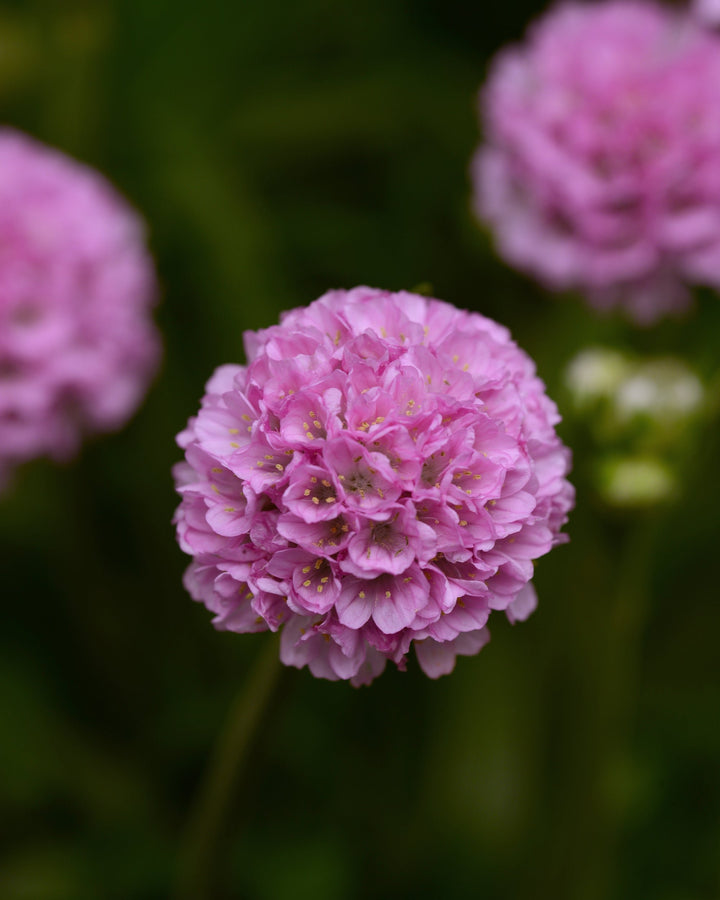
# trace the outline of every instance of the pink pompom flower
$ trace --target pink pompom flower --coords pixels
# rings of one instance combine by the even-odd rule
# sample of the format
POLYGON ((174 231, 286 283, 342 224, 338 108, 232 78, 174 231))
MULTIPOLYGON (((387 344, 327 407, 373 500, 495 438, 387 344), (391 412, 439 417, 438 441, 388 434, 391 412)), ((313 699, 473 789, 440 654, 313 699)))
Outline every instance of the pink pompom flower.
POLYGON ((144 393, 159 356, 159 341, 148 311, 155 298, 154 270, 144 244, 143 225, 136 214, 99 174, 9 128, 0 129, 0 481, 18 463, 42 455, 62 459, 74 454, 84 433, 116 429, 131 415, 144 393))
POLYGON ((404 292, 392 293, 363 287, 329 292, 308 307, 285 313, 280 325, 244 335, 248 366, 222 365, 209 381, 200 411, 178 438, 186 459, 174 469, 181 502, 175 517, 180 545, 193 559, 184 579, 190 594, 213 612, 217 629, 246 632, 282 629, 281 658, 285 664, 309 668, 315 676, 368 684, 391 659, 402 668, 413 642, 421 667, 433 678, 452 670, 456 655, 475 654, 489 639, 486 623, 493 610, 504 610, 511 621, 525 618, 534 608, 533 561, 562 539, 559 531, 573 502, 573 489, 565 478, 571 459, 553 428, 560 418, 528 356, 513 343, 506 329, 479 314, 460 311, 443 302, 404 292))
POLYGON ((500 254, 513 265, 532 274, 553 289, 580 289, 597 307, 623 306, 637 322, 648 324, 667 313, 683 310, 690 300, 687 283, 720 287, 720 35, 704 28, 691 13, 642 0, 611 0, 592 4, 569 2, 556 7, 532 27, 524 44, 503 50, 494 62, 480 99, 486 141, 472 161, 476 213, 493 228, 500 254))

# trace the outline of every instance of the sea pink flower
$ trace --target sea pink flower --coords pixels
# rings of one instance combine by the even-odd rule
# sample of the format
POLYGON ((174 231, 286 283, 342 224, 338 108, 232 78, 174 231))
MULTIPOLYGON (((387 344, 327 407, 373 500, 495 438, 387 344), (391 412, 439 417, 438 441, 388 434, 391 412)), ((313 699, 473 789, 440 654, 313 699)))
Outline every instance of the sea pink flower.
POLYGON ((492 610, 503 610, 512 621, 526 618, 534 608, 533 562, 563 538, 559 533, 573 502, 573 490, 566 478, 571 458, 554 431, 559 417, 529 359, 512 341, 506 329, 479 314, 460 311, 445 303, 405 292, 391 293, 363 287, 329 292, 311 305, 285 314, 278 326, 244 336, 248 366, 225 365, 209 381, 200 410, 177 439, 186 456, 174 471, 182 500, 175 517, 180 547, 194 558, 184 578, 187 590, 213 613, 216 628, 241 632, 282 629, 281 658, 286 665, 307 666, 316 676, 368 684, 391 659, 401 668, 413 643, 421 666, 433 678, 452 670, 456 655, 475 654, 489 638, 486 624, 492 610))
POLYGON ((13 130, 0 128, 0 481, 17 463, 42 455, 65 459, 75 451, 84 433, 117 428, 129 417, 142 397, 158 357, 159 342, 148 313, 155 291, 153 268, 143 242, 143 226, 137 216, 100 175, 13 130))
POLYGON ((692 12, 700 22, 706 26, 711 28, 720 26, 720 0, 695 0, 692 4, 692 12))
POLYGON ((553 289, 579 289, 598 307, 624 306, 638 322, 647 323, 689 304, 688 284, 699 283, 720 288, 720 35, 702 27, 689 11, 666 7, 644 0, 611 0, 592 4, 568 2, 553 9, 530 29, 525 45, 508 47, 497 56, 480 99, 486 141, 472 161, 476 213, 493 227, 499 252, 508 262, 532 274, 553 289))

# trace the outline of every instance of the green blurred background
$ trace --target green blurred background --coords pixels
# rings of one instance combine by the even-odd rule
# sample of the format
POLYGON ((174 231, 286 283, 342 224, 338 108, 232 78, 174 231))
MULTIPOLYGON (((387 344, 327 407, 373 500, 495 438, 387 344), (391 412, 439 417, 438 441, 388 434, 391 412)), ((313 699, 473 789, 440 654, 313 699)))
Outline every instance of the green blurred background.
POLYGON ((536 1, 466 3, 454 0, 279 1, 187 0, 21 0, 0 3, 0 117, 103 171, 145 215, 163 288, 157 319, 164 335, 165 361, 142 409, 124 432, 89 442, 78 461, 62 468, 42 461, 26 466, 0 504, 3 622, 0 636, 1 899, 74 900, 170 897, 177 878, 181 836, 210 748, 267 637, 214 633, 207 612, 182 590, 183 558, 172 533, 174 437, 197 407, 203 384, 218 363, 242 360, 241 332, 273 323, 281 310, 309 302, 329 288, 363 284, 399 290, 430 282, 436 296, 503 321, 532 356, 565 417, 563 437, 574 449, 578 505, 567 529, 572 541, 538 563, 539 609, 518 628, 491 619, 492 642, 477 658, 460 660, 452 676, 430 682, 411 660, 406 674, 388 670, 369 690, 314 680, 307 672, 286 671, 250 757, 218 851, 214 897, 256 900, 390 900, 480 897, 566 900, 716 900, 720 895, 720 609, 717 582, 720 435, 716 418, 678 430, 673 462, 683 483, 672 501, 645 511, 613 510, 598 497, 595 469, 603 438, 573 416, 561 373, 576 351, 599 342, 635 353, 674 354, 691 362, 706 380, 717 376, 720 302, 707 293, 692 318, 643 332, 593 314, 574 298, 554 299, 501 263, 469 212, 468 163, 478 138, 474 99, 491 55, 543 9, 536 1))

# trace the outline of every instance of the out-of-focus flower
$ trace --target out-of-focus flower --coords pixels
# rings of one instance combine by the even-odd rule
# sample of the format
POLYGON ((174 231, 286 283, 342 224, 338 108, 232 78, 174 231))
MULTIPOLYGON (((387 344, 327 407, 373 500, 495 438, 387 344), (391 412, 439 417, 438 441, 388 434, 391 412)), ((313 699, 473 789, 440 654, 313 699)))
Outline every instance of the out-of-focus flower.
POLYGON ((617 350, 601 347, 591 347, 582 351, 575 356, 566 369, 565 382, 571 393, 575 406, 580 410, 588 409, 598 402, 612 397, 626 378, 631 367, 629 360, 617 350))
POLYGON ((672 468, 662 459, 650 456, 639 457, 611 457, 604 461, 600 469, 600 490, 604 499, 612 505, 621 508, 642 508, 654 506, 671 498, 678 488, 677 478, 672 468))
POLYGON ((481 96, 485 141, 473 162, 476 212, 493 227, 500 252, 509 263, 531 273, 555 290, 579 289, 598 307, 624 306, 638 322, 648 323, 689 304, 688 282, 720 287, 720 35, 702 27, 690 13, 639 0, 614 0, 596 4, 564 3, 535 24, 524 45, 506 49, 496 58, 481 96))
POLYGON ((693 418, 702 407, 704 400, 704 389, 699 379, 682 361, 672 358, 657 360, 638 366, 631 376, 618 385, 615 402, 618 418, 624 421, 639 417, 653 420, 661 427, 673 427, 680 422, 693 418))
POLYGON ((565 383, 578 419, 591 435, 596 452, 592 461, 592 477, 599 494, 608 505, 623 508, 647 508, 677 497, 682 487, 681 473, 693 453, 699 428, 710 412, 708 393, 700 378, 682 360, 671 357, 639 359, 613 349, 596 347, 581 351, 568 365, 565 375, 565 383))
POLYGON ((693 12, 697 19, 705 25, 711 27, 716 27, 720 26, 720 0, 694 0, 692 7, 693 12))
POLYGON ((640 433, 644 439, 654 444, 666 443, 668 435, 701 416, 707 403, 706 391, 701 380, 682 360, 672 357, 637 359, 611 348, 593 347, 581 351, 567 365, 565 380, 575 410, 590 419, 594 427, 602 432, 607 440, 600 443, 612 442, 629 433, 636 439, 640 433))
POLYGON ((42 455, 65 459, 75 452, 84 433, 115 429, 125 422, 141 400, 159 356, 159 340, 148 313, 155 296, 154 270, 144 244, 143 223, 99 174, 13 130, 0 128, 0 478, 20 462, 42 455))
POLYGON ((412 642, 423 670, 434 678, 452 670, 456 655, 474 654, 489 639, 486 623, 492 610, 504 610, 512 621, 525 618, 534 609, 533 561, 562 539, 559 531, 574 500, 567 478, 569 454, 554 431, 559 417, 528 357, 512 341, 506 329, 488 319, 418 295, 358 288, 328 293, 308 307, 284 314, 280 325, 244 336, 248 366, 228 365, 219 368, 208 383, 200 411, 178 438, 187 458, 174 471, 182 500, 175 519, 181 548, 194 557, 184 579, 190 594, 214 613, 216 628, 241 632, 282 629, 281 658, 286 665, 308 666, 315 676, 369 683, 391 659, 401 667, 412 642))

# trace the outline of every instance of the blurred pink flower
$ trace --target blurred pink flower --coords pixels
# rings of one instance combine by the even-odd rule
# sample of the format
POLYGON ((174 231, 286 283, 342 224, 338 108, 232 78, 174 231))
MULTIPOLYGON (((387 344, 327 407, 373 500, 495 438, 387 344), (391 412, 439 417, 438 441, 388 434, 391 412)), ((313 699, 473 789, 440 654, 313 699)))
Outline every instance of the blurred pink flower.
POLYGON ((554 289, 579 289, 598 307, 624 306, 638 322, 647 323, 689 304, 688 282, 720 287, 720 36, 702 27, 690 13, 639 0, 612 0, 595 4, 567 3, 556 7, 532 27, 524 44, 503 50, 493 64, 481 100, 485 139, 472 164, 477 215, 493 227, 501 255, 510 263, 534 275, 554 289))
POLYGON ((159 354, 159 341, 148 314, 155 295, 154 271, 143 241, 143 226, 138 217, 99 174, 9 128, 0 130, 0 482, 16 464, 40 455, 63 459, 74 453, 84 433, 118 428, 132 413, 143 395, 159 354))
POLYGON ((692 7, 694 15, 704 24, 709 27, 716 27, 720 26, 720 0, 694 0, 692 7))
POLYGON ((474 654, 490 638, 485 626, 492 610, 504 610, 511 620, 526 618, 534 607, 533 561, 561 539, 559 531, 573 502, 573 489, 565 478, 571 458, 553 429, 559 417, 528 357, 511 340, 507 330, 481 315, 409 293, 390 293, 363 287, 328 293, 308 307, 284 314, 280 325, 244 335, 248 366, 225 365, 209 381, 200 411, 178 438, 186 458, 174 471, 182 501, 175 516, 180 547, 194 558, 184 580, 191 595, 213 612, 216 628, 242 632, 282 629, 281 660, 325 678, 369 683, 391 659, 402 668, 412 642, 422 667, 432 678, 451 671, 456 655, 474 654))

